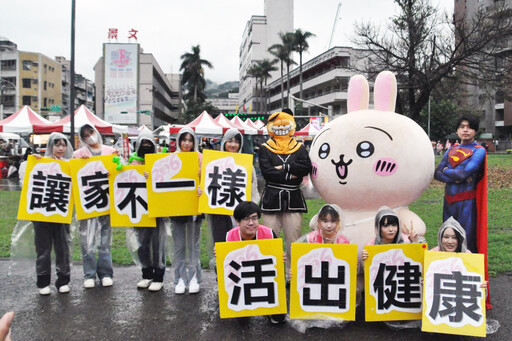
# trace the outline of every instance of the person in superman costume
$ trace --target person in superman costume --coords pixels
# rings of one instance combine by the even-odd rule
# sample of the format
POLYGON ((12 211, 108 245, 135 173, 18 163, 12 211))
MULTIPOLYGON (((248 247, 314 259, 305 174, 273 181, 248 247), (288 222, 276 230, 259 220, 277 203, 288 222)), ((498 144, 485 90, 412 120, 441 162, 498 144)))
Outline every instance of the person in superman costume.
MULTIPOLYGON (((467 247, 471 252, 485 254, 485 277, 488 282, 487 251, 487 179, 486 150, 474 140, 479 127, 479 121, 475 116, 467 114, 460 117, 457 123, 457 134, 461 140, 461 144, 448 149, 435 172, 435 179, 446 183, 443 211, 443 222, 452 216, 465 228, 467 239, 467 247)), ((491 309, 490 299, 488 295, 487 300, 487 309, 491 309)))

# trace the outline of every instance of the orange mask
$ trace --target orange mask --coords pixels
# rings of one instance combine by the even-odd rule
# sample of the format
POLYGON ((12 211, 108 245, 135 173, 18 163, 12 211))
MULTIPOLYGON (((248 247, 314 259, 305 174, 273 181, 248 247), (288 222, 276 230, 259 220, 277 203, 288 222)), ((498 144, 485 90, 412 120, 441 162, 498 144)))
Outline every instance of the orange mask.
POLYGON ((289 154, 293 153, 299 149, 301 144, 296 141, 293 137, 296 128, 296 124, 293 115, 285 112, 276 112, 269 117, 267 127, 268 132, 271 138, 265 143, 263 145, 271 151, 277 154, 289 154))

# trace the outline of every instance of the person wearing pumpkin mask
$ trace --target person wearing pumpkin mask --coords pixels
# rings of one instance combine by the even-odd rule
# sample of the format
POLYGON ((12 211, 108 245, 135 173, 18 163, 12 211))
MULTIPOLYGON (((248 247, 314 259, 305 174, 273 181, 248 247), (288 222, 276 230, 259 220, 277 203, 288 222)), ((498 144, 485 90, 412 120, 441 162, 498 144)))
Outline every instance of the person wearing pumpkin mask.
MULTIPOLYGON (((112 238, 110 215, 103 216, 80 220, 79 226, 84 276, 84 288, 94 288, 96 277, 98 277, 103 287, 108 287, 113 285, 113 270, 111 250, 112 238), (96 261, 96 251, 99 256, 96 261)), ((102 144, 102 137, 95 127, 85 123, 79 130, 79 137, 83 147, 76 150, 73 154, 73 158, 78 158, 87 159, 94 156, 107 155, 118 155, 118 151, 114 148, 102 144)))
POLYGON ((309 174, 312 167, 308 152, 302 143, 297 142, 293 136, 295 132, 296 124, 293 116, 293 112, 289 109, 283 109, 283 111, 274 113, 268 119, 267 127, 270 139, 261 145, 259 152, 259 163, 262 174, 266 182, 260 205, 263 219, 263 224, 272 228, 278 237, 283 228, 286 242, 287 256, 286 269, 290 270, 290 261, 291 243, 296 241, 301 236, 302 214, 307 212, 307 204, 299 187, 304 176, 309 174))

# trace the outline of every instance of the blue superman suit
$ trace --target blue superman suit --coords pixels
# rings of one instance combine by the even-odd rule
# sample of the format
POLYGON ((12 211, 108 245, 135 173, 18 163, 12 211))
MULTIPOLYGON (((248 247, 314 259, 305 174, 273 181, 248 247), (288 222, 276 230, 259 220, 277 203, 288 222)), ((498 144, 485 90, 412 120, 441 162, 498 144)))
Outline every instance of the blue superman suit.
POLYGON ((480 146, 475 142, 472 143, 450 148, 445 154, 441 162, 435 172, 435 179, 446 183, 443 213, 443 221, 452 216, 465 228, 468 246, 469 251, 477 253, 477 215, 476 192, 477 184, 483 176, 486 154, 486 150, 480 146))

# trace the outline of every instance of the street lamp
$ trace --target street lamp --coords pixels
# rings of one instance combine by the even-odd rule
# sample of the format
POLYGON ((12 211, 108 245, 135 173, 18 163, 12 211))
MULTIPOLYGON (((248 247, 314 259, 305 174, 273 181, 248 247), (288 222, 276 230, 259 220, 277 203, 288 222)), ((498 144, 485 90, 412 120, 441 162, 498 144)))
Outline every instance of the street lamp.
MULTIPOLYGON (((3 120, 4 116, 3 105, 3 90, 4 86, 3 83, 6 83, 11 85, 15 91, 15 93, 17 92, 17 88, 15 84, 5 79, 1 78, 0 79, 0 120, 3 120)), ((14 103, 15 113, 17 109, 16 100, 16 93, 15 95, 15 101, 14 103)))

